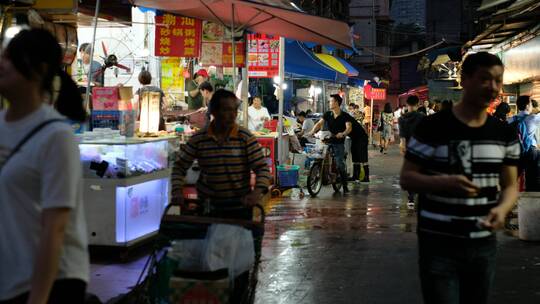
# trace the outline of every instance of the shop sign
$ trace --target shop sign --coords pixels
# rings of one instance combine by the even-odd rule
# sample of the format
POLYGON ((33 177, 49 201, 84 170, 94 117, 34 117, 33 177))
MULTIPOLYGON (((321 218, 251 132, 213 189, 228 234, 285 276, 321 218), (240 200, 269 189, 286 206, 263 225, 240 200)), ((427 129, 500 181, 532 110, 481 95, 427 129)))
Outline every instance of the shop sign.
MULTIPOLYGON (((237 67, 244 67, 245 65, 245 42, 236 42, 235 45, 236 61, 235 63, 237 67)), ((223 66, 226 67, 232 67, 232 43, 224 43, 223 46, 223 66)))
POLYGON ((279 37, 274 37, 262 34, 248 34, 248 53, 248 76, 251 78, 272 78, 279 75, 279 37))
POLYGON ((155 56, 182 57, 187 57, 191 58, 195 57, 199 57, 200 51, 202 24, 201 20, 187 17, 177 16, 170 14, 157 12, 155 19, 155 56))
MULTIPOLYGON (((230 30, 220 24, 209 21, 203 21, 202 30, 201 64, 207 66, 232 67, 232 43, 230 30)), ((236 61, 235 63, 237 67, 241 67, 245 66, 245 41, 236 41, 235 44, 236 61)))
POLYGON ((382 100, 386 100, 386 89, 382 88, 373 88, 369 85, 365 85, 364 88, 365 99, 382 100))
POLYGON ((181 63, 181 58, 177 57, 169 57, 161 59, 161 87, 164 92, 184 92, 184 86, 183 67, 181 63))

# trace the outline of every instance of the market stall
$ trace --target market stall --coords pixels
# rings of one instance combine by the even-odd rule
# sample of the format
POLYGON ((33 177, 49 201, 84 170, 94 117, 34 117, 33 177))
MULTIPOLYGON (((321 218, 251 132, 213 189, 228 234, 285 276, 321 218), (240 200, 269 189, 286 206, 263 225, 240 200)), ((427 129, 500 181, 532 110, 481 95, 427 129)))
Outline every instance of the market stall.
MULTIPOLYGON (((172 3, 168 1, 154 0, 137 0, 133 2, 140 6, 150 7, 218 23, 227 27, 232 36, 244 30, 249 30, 256 33, 262 33, 320 43, 334 45, 339 47, 350 48, 352 43, 349 28, 346 23, 326 18, 309 15, 299 10, 295 5, 278 1, 266 3, 247 1, 230 0, 226 1, 193 1, 172 3)), ((282 82, 285 78, 284 61, 284 39, 280 37, 280 53, 278 86, 279 114, 279 129, 282 125, 283 105, 283 91, 282 82)), ((247 121, 247 94, 248 82, 247 71, 245 68, 242 74, 241 98, 244 102, 243 121, 247 121)), ((235 88, 237 83, 236 70, 233 67, 233 76, 235 88)), ((232 54, 236 54, 236 42, 231 43, 232 54)), ((236 56, 232 56, 232 66, 236 68, 236 56)))

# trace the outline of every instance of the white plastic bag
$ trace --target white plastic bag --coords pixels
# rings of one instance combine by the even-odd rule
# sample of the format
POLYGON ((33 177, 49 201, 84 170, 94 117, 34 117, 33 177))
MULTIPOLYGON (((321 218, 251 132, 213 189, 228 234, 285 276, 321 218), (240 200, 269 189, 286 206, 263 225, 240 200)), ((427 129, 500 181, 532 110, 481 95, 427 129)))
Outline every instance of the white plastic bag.
POLYGON ((206 248, 203 257, 203 261, 208 271, 215 271, 220 269, 227 268, 231 277, 235 277, 246 271, 251 269, 255 261, 255 256, 252 232, 240 226, 221 224, 212 224, 208 230, 206 240, 206 248))
POLYGON ((202 257, 206 245, 204 239, 187 239, 185 240, 179 240, 172 242, 172 245, 168 253, 168 257, 178 262, 178 270, 185 271, 203 271, 206 267, 203 263, 202 257))

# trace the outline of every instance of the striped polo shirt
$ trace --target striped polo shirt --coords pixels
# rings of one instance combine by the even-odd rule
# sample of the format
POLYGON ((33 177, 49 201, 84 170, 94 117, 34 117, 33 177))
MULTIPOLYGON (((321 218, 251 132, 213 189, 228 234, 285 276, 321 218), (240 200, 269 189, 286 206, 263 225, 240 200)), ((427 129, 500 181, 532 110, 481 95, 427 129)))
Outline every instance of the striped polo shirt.
POLYGON ((256 188, 268 189, 271 177, 269 168, 262 151, 261 147, 254 136, 245 128, 235 125, 224 142, 219 143, 214 133, 214 123, 210 123, 208 127, 194 134, 181 149, 174 164, 171 181, 173 197, 181 195, 187 171, 197 158, 200 169, 200 175, 196 187, 200 198, 218 201, 234 201, 242 198, 250 192, 250 179, 252 170, 256 175, 256 188))
POLYGON ((433 175, 448 174, 457 174, 466 176, 474 183, 482 188, 476 197, 463 197, 453 193, 424 193, 419 196, 418 215, 418 233, 431 233, 473 239, 491 236, 491 232, 481 227, 477 222, 485 218, 491 209, 497 206, 500 188, 500 175, 503 165, 518 166, 520 147, 516 132, 508 125, 490 116, 484 125, 476 128, 470 127, 459 121, 451 111, 444 111, 424 118, 417 128, 407 147, 406 159, 420 166, 425 174, 433 175))

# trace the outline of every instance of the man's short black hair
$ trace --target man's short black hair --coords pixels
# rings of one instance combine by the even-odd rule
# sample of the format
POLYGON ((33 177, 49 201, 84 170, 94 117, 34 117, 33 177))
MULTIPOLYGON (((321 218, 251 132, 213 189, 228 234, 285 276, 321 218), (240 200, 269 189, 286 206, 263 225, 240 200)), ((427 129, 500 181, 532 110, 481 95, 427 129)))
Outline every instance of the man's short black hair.
POLYGON ((218 89, 213 95, 209 103, 209 108, 211 108, 211 111, 214 112, 221 110, 222 103, 224 100, 231 99, 236 100, 239 107, 240 103, 238 99, 234 93, 230 91, 223 89, 218 89))
POLYGON ((90 54, 91 52, 91 47, 90 43, 82 43, 79 48, 79 52, 83 52, 87 54, 90 54))
POLYGON ((406 101, 407 105, 411 106, 415 106, 418 105, 419 101, 419 100, 418 96, 414 95, 410 95, 410 97, 409 95, 406 101))
POLYGON ((202 91, 203 90, 207 91, 211 93, 214 91, 213 87, 210 82, 206 81, 202 83, 199 87, 199 89, 202 91))
POLYGON ((334 99, 338 104, 340 107, 341 105, 343 101, 343 100, 339 94, 334 94, 330 95, 331 98, 335 98, 334 99))
POLYGON ((474 74, 480 67, 486 67, 499 66, 504 67, 504 65, 499 57, 490 53, 486 52, 478 52, 480 53, 471 54, 467 56, 461 66, 461 76, 470 76, 474 74))
POLYGON ((517 98, 516 105, 518 109, 518 110, 522 111, 526 110, 527 106, 531 103, 531 99, 530 96, 524 95, 522 95, 517 98))
POLYGON ((300 117, 306 117, 306 115, 307 115, 305 111, 302 111, 298 113, 297 116, 300 117))

